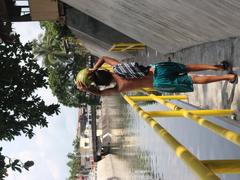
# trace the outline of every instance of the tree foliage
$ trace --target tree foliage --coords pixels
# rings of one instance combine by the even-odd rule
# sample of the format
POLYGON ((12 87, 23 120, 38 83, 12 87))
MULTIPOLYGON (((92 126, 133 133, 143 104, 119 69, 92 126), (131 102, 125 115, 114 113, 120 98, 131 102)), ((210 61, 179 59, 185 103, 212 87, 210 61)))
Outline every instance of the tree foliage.
POLYGON ((47 67, 50 66, 54 65, 55 63, 59 61, 63 61, 71 57, 69 56, 71 55, 66 54, 64 50, 63 44, 61 42, 61 35, 63 34, 61 28, 62 26, 62 29, 66 29, 65 26, 58 25, 57 23, 47 22, 48 21, 44 21, 40 23, 41 27, 41 28, 45 30, 45 32, 44 36, 40 35, 38 40, 34 40, 33 43, 33 53, 37 55, 43 57, 43 61, 44 63, 47 67))
POLYGON ((75 180, 79 178, 79 176, 88 176, 90 171, 90 168, 85 167, 82 163, 81 165, 81 159, 80 146, 80 138, 76 137, 72 144, 74 148, 73 152, 67 154, 67 156, 69 160, 67 164, 67 166, 71 169, 69 170, 70 176, 69 175, 68 180, 75 180))
POLYGON ((13 40, 12 31, 12 23, 10 22, 4 22, 1 18, 0 20, 0 40, 2 40, 4 42, 8 43, 12 41, 13 40))
POLYGON ((79 151, 79 146, 80 142, 79 138, 76 137, 76 138, 73 142, 74 149, 72 153, 68 153, 67 156, 69 160, 67 164, 67 165, 70 169, 69 171, 70 175, 68 179, 70 180, 74 180, 77 179, 80 173, 81 167, 81 155, 79 151))
POLYGON ((72 144, 74 148, 72 153, 68 153, 67 156, 69 160, 67 164, 67 165, 70 169, 69 170, 70 176, 67 178, 70 180, 75 180, 80 177, 79 176, 83 174, 87 175, 88 173, 86 169, 81 164, 81 155, 79 150, 80 140, 77 136, 76 138, 72 144))
POLYGON ((0 171, 0 179, 3 179, 7 177, 8 176, 7 169, 10 168, 14 171, 17 171, 21 173, 22 171, 22 169, 29 170, 30 167, 34 165, 34 162, 32 161, 21 162, 19 159, 14 159, 14 160, 6 156, 5 156, 1 153, 2 149, 0 146, 0 168, 1 166, 0 171))
POLYGON ((34 135, 33 131, 33 127, 39 126, 42 127, 47 127, 46 115, 51 115, 58 112, 59 105, 55 104, 50 105, 46 105, 44 101, 40 97, 34 93, 37 88, 47 87, 47 79, 46 81, 47 71, 43 68, 38 65, 31 52, 31 45, 32 44, 28 43, 23 46, 19 40, 19 36, 17 34, 14 41, 10 44, 0 44, 0 58, 1 56, 0 65, 0 118, 1 122, 0 131, 0 140, 8 140, 10 141, 14 139, 14 137, 19 135, 22 133, 30 138, 34 135))
MULTIPOLYGON (((57 104, 46 105, 45 103, 35 92, 37 88, 47 87, 47 70, 39 66, 37 62, 33 57, 31 43, 22 44, 19 39, 19 35, 13 35, 13 41, 0 44, 0 118, 0 140, 4 140, 9 141, 14 140, 15 137, 23 134, 29 138, 32 138, 34 134, 33 129, 35 127, 47 127, 48 123, 45 116, 50 116, 59 112, 59 105, 57 104)), ((6 166, 3 162, 3 157, 7 158, 1 154, 0 172, 4 173, 5 169, 10 167, 14 170, 20 171, 20 160, 11 162, 11 158, 6 166)))
POLYGON ((50 67, 48 68, 49 76, 49 85, 51 89, 53 94, 58 98, 59 102, 67 106, 74 107, 78 107, 82 104, 84 103, 91 104, 98 104, 99 100, 99 99, 93 96, 86 95, 86 93, 84 92, 80 92, 76 87, 74 80, 76 74, 78 73, 79 69, 82 69, 81 60, 78 59, 78 61, 70 60, 66 60, 65 63, 57 63, 54 67, 50 67))
POLYGON ((57 97, 59 102, 66 106, 75 107, 79 107, 82 103, 93 104, 99 104, 99 98, 87 95, 85 92, 81 92, 77 89, 75 84, 74 79, 77 73, 86 66, 86 63, 88 55, 85 48, 81 45, 77 39, 73 37, 73 36, 67 28, 67 27, 56 23, 48 22, 41 22, 41 28, 45 29, 45 33, 43 37, 39 40, 34 42, 34 53, 43 57, 44 63, 47 68, 49 76, 49 84, 53 94, 57 97))

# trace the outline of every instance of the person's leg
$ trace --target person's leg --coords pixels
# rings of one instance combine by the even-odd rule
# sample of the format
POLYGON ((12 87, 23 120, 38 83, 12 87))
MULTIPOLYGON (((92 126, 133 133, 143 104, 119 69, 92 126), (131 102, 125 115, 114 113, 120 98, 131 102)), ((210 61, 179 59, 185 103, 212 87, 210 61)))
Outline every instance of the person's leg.
POLYGON ((236 77, 236 74, 224 74, 226 75, 216 76, 211 76, 213 75, 209 76, 203 75, 204 76, 196 75, 191 75, 193 83, 196 84, 205 84, 213 82, 221 81, 223 80, 234 81, 236 77))
POLYGON ((224 70, 224 67, 221 65, 216 65, 200 64, 189 64, 185 65, 187 72, 201 71, 208 70, 224 70))

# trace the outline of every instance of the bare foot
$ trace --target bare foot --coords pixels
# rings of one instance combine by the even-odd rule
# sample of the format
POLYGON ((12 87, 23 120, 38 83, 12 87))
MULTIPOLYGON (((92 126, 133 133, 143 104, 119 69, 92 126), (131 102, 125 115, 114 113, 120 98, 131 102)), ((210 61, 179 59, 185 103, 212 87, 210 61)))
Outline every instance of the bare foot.
POLYGON ((237 84, 238 82, 238 75, 234 73, 229 74, 230 77, 229 82, 233 84, 237 84))

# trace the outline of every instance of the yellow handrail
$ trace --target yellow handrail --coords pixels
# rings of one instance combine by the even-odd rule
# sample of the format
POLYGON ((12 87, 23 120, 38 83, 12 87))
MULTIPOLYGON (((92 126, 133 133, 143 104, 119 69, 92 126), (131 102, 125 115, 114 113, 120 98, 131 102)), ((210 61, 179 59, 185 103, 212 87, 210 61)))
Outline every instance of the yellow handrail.
POLYGON ((178 157, 183 160, 190 169, 202 180, 211 180, 218 179, 220 178, 214 174, 217 173, 224 173, 228 174, 239 173, 240 175, 240 160, 207 160, 201 161, 198 159, 189 151, 182 145, 156 121, 151 117, 168 117, 179 116, 186 117, 192 120, 198 124, 207 128, 226 139, 240 146, 240 135, 235 132, 220 126, 205 119, 200 116, 224 116, 231 115, 235 112, 229 109, 221 110, 187 110, 180 107, 166 100, 173 99, 187 99, 187 97, 182 95, 176 96, 157 96, 153 94, 149 94, 149 96, 128 96, 125 94, 121 94, 124 98, 139 114, 155 131, 159 136, 163 138, 166 143, 173 149, 178 157), (146 112, 133 101, 155 101, 160 103, 171 109, 171 111, 150 111, 146 112))
MULTIPOLYGON (((172 103, 166 101, 156 96, 157 95, 149 94, 150 98, 168 107, 173 110, 181 111, 183 116, 195 122, 201 126, 208 128, 210 130, 215 133, 232 142, 236 144, 236 145, 240 145, 240 135, 237 133, 233 131, 220 126, 205 119, 190 112, 172 103)), ((219 113, 220 114, 224 112, 224 110, 211 110, 209 110, 214 112, 212 113, 219 113)), ((236 111, 232 110, 228 110, 229 114, 227 115, 230 115, 234 113, 236 111)))
POLYGON ((108 50, 114 52, 119 52, 130 51, 143 50, 145 47, 145 45, 141 43, 115 43, 117 44, 113 44, 113 46, 108 50))
POLYGON ((131 98, 126 95, 123 95, 124 99, 130 104, 149 125, 153 128, 158 135, 162 137, 165 142, 170 145, 171 148, 175 151, 176 155, 186 163, 188 167, 192 169, 192 171, 196 173, 201 180, 220 180, 220 178, 218 177, 200 161, 190 152, 182 145, 169 133, 161 126, 150 116, 146 113, 135 103, 131 99, 131 98))

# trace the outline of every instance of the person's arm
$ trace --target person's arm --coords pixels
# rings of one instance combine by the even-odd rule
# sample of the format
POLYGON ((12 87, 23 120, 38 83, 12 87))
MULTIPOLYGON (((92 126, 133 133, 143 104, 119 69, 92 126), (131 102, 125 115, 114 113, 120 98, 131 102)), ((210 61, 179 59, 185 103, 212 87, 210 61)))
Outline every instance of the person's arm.
POLYGON ((105 63, 110 65, 113 66, 120 63, 119 61, 113 58, 105 56, 104 56, 100 58, 99 58, 95 65, 94 66, 94 67, 90 70, 94 72, 95 71, 99 68, 105 63))

